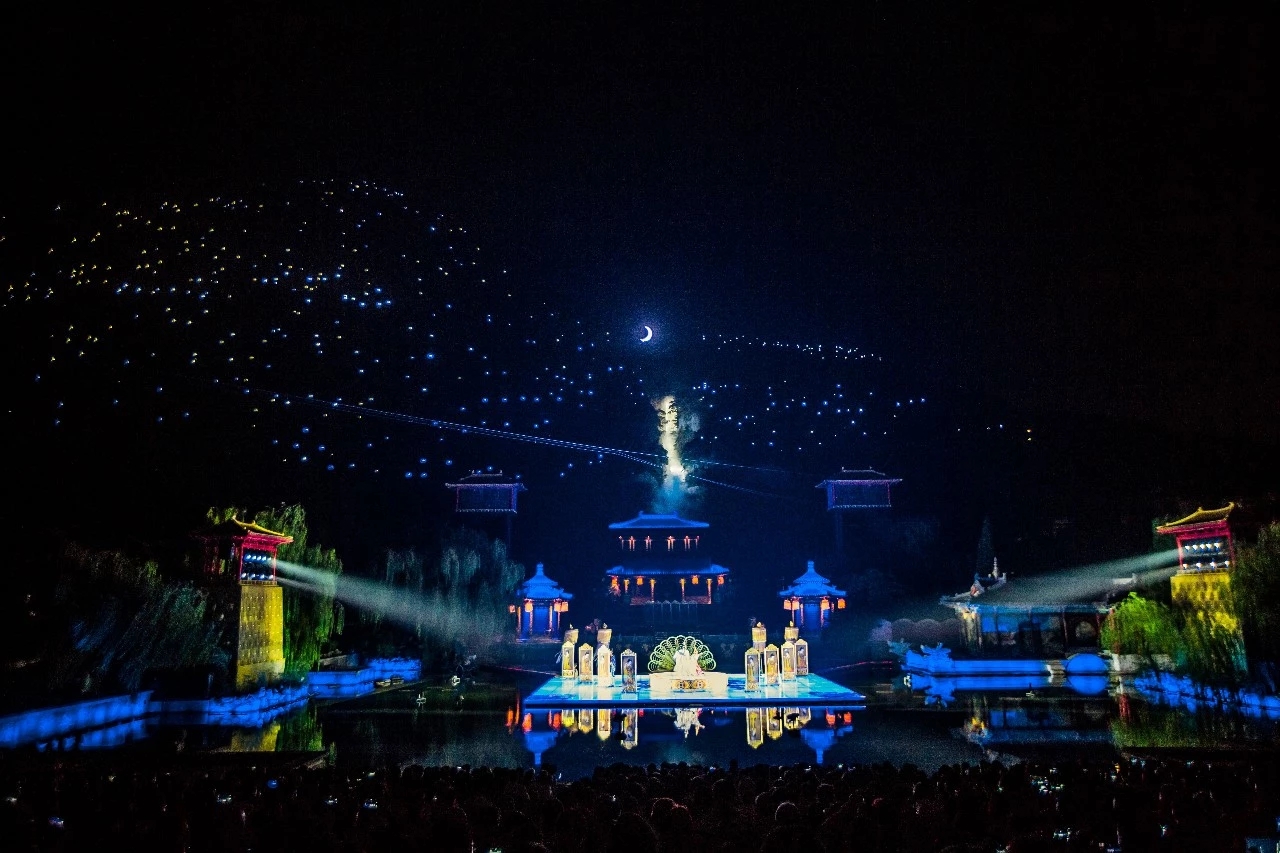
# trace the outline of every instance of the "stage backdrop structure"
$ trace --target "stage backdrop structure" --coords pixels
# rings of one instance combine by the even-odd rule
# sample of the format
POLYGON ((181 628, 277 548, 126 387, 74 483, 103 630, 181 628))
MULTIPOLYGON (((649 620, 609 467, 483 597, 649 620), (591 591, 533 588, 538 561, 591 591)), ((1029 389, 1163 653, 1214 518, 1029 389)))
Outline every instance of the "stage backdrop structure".
POLYGON ((816 488, 824 489, 826 493, 827 510, 832 516, 834 523, 836 553, 843 556, 846 516, 857 515, 870 511, 892 508, 891 487, 903 481, 871 469, 842 469, 838 474, 817 484, 816 488))
MULTIPOLYGON (((1237 638, 1239 648, 1244 649, 1240 624, 1229 605, 1232 567, 1235 561, 1234 542, 1228 519, 1236 504, 1229 502, 1225 507, 1212 510, 1199 509, 1186 517, 1157 527, 1156 533, 1174 537, 1177 545, 1180 570, 1169 579, 1172 603, 1195 614, 1197 618, 1225 629, 1237 638)), ((1243 669, 1245 662, 1242 653, 1235 663, 1243 669)))
POLYGON ((518 641, 543 640, 559 642, 562 613, 567 613, 573 594, 567 592, 544 573, 544 563, 538 563, 532 576, 525 580, 517 590, 515 603, 509 605, 509 612, 516 616, 516 637, 518 641))
POLYGON ((470 520, 499 519, 498 530, 486 530, 489 534, 502 536, 509 551, 511 547, 513 520, 517 512, 518 493, 527 489, 518 479, 504 475, 501 471, 495 472, 474 471, 455 483, 445 483, 446 487, 455 492, 454 513, 470 516, 470 520))
POLYGON ((783 602, 783 607, 789 614, 792 622, 797 629, 816 631, 826 628, 830 624, 831 614, 846 607, 846 591, 836 588, 830 580, 816 572, 814 561, 807 561, 807 571, 778 593, 783 602))
POLYGON ((284 672, 284 622, 283 589, 277 581, 276 556, 279 546, 293 541, 291 536, 234 518, 192 534, 202 545, 202 582, 210 588, 213 604, 234 627, 232 673, 237 691, 253 690, 277 683, 284 672))
MULTIPOLYGON (((939 603, 958 614, 962 638, 961 657, 952 658, 952 650, 940 643, 933 647, 922 646, 918 652, 903 648, 905 670, 950 676, 975 676, 1088 677, 1107 672, 1108 664, 1101 656, 1100 637, 1102 623, 1117 598, 1127 593, 1127 587, 1117 585, 1105 589, 1087 583, 1069 591, 1052 576, 1029 577, 1011 583, 994 560, 990 575, 975 576, 969 590, 939 599, 939 603)), ((894 642, 891 647, 907 645, 894 642)))
MULTIPOLYGON (((610 524, 609 529, 614 536, 619 562, 605 572, 608 600, 626 608, 642 608, 645 625, 698 625, 705 610, 717 608, 729 595, 731 569, 713 562, 707 555, 709 523, 685 519, 676 514, 652 514, 640 512, 635 518, 610 524)), ((630 615, 615 608, 615 621, 630 615)))

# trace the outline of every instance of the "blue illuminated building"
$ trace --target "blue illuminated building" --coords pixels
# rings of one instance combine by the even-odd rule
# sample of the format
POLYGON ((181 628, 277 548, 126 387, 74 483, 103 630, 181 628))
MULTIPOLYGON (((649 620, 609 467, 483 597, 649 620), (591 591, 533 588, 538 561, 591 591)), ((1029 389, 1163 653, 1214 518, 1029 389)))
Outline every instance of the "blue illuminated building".
POLYGON ((685 519, 676 514, 655 514, 640 512, 635 518, 610 524, 609 529, 614 535, 618 562, 605 572, 609 601, 614 605, 615 621, 624 621, 633 614, 643 614, 645 623, 651 625, 672 624, 693 625, 699 623, 702 610, 721 604, 728 596, 730 569, 714 562, 709 556, 707 537, 710 525, 705 522, 685 519))
POLYGON ((567 612, 573 595, 567 592, 556 582, 544 574, 544 564, 538 562, 534 574, 523 582, 517 591, 517 602, 509 606, 509 611, 516 615, 517 640, 524 641, 542 639, 558 641, 561 635, 561 614, 567 612))
POLYGON ((783 599, 783 608, 789 612, 793 623, 798 629, 819 630, 829 625, 832 612, 838 609, 844 609, 846 591, 835 587, 830 580, 816 572, 814 561, 808 561, 806 572, 777 594, 783 599))

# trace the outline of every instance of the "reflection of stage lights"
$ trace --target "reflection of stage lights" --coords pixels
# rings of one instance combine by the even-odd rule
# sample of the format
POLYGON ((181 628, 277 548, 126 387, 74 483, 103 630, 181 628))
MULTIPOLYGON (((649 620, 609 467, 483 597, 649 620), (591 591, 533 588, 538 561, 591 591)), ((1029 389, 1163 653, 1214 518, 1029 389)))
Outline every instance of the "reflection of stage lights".
POLYGON ((578 723, 580 732, 587 733, 593 731, 595 723, 593 709, 582 709, 579 715, 578 723))
POLYGON ((781 709, 775 708, 769 710, 766 716, 766 734, 771 739, 776 739, 780 738, 783 730, 783 714, 781 709))
POLYGON ((675 711, 675 727, 683 733, 687 739, 691 729, 696 736, 704 727, 699 718, 701 712, 701 708, 682 708, 675 711))
POLYGON ((637 710, 631 709, 622 712, 621 728, 622 732, 622 741, 624 749, 631 749, 638 745, 638 714, 637 710))
POLYGON ((600 709, 597 713, 596 733, 598 738, 603 741, 607 741, 610 735, 612 727, 612 713, 610 709, 600 709))

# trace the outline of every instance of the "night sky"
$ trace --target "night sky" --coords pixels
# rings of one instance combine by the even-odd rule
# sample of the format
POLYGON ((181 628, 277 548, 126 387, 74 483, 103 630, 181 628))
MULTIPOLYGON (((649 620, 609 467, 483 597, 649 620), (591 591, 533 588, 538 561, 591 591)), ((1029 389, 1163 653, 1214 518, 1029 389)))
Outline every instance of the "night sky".
POLYGON ((1140 547, 1152 515, 1275 492, 1280 396, 1275 23, 1267 19, 1144 11, 1126 17, 1022 10, 981 19, 956 6, 933 16, 883 3, 761 17, 693 4, 548 12, 502 4, 406 5, 377 13, 348 6, 243 4, 233 11, 42 10, 4 32, 8 161, 0 227, 5 327, 16 369, 8 371, 9 479, 31 497, 23 525, 170 531, 208 504, 304 502, 327 537, 357 558, 412 542, 454 476, 492 465, 526 479, 517 556, 591 576, 577 543, 646 506, 654 472, 634 454, 658 454, 652 395, 674 392, 701 421, 686 453, 706 462, 694 507, 744 550, 794 562, 792 576, 827 529, 814 483, 842 467, 874 467, 902 478, 901 511, 941 519, 945 541, 972 550, 983 514, 993 514, 1008 551, 1068 516, 1098 542, 1088 556, 1140 547), (761 548, 749 532, 797 518, 761 548), (441 428, 441 422, 539 438, 535 441, 441 428))

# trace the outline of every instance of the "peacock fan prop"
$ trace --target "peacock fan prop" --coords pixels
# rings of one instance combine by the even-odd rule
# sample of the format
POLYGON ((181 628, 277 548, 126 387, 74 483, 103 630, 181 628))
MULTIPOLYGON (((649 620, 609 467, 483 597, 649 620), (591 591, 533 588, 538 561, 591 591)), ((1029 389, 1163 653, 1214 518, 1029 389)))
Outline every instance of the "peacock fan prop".
POLYGON ((675 655, 682 649, 689 653, 697 662, 701 670, 709 672, 715 670, 716 664, 713 654, 706 644, 694 637, 679 635, 667 637, 652 650, 647 666, 650 673, 673 672, 675 668, 675 655))

